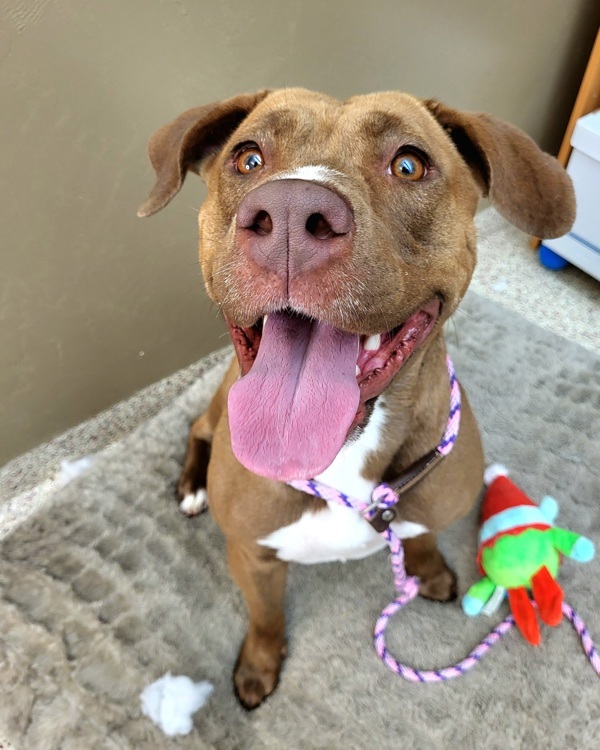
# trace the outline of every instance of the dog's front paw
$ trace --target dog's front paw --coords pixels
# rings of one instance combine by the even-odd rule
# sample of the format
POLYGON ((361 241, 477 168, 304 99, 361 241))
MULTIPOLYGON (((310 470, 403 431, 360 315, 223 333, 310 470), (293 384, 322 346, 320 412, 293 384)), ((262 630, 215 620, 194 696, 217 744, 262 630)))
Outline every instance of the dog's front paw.
POLYGON ((240 652, 233 676, 235 694, 242 707, 249 711, 258 707, 277 687, 282 663, 286 653, 286 646, 278 647, 272 654, 261 653, 249 654, 248 641, 246 641, 240 652))
POLYGON ((272 671, 260 670, 248 664, 239 664, 234 674, 234 683, 235 693, 241 705, 247 710, 252 710, 258 707, 276 688, 278 681, 278 675, 272 671))
POLYGON ((454 601, 457 597, 457 581, 456 576, 451 569, 446 567, 430 577, 422 578, 419 582, 419 594, 425 598, 442 602, 454 601))
POLYGON ((419 580, 419 594, 425 598, 443 602, 451 601, 457 598, 457 586, 456 575, 448 566, 437 548, 435 535, 428 533, 412 538, 404 539, 404 547, 407 573, 413 576, 417 576, 419 580))
POLYGON ((179 509, 181 513, 189 517, 192 517, 205 511, 208 507, 208 496, 205 489, 200 489, 193 493, 191 492, 184 495, 179 504, 179 509))
POLYGON ((180 510, 183 514, 191 517, 200 513, 208 508, 208 499, 206 491, 207 481, 207 470, 210 454, 210 444, 205 440, 192 438, 189 442, 184 464, 177 486, 177 492, 180 510))

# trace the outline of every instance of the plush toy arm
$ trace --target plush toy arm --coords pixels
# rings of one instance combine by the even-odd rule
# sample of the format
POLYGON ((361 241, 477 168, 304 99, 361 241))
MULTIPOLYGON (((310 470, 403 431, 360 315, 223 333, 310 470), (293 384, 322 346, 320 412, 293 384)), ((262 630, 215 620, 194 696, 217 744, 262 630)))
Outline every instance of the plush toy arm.
POLYGON ((555 521, 558 514, 558 503, 554 497, 550 496, 545 496, 541 501, 539 505, 540 510, 550 523, 552 523, 555 521))
POLYGON ((472 585, 462 599, 462 610, 469 616, 475 616, 480 614, 484 607, 495 591, 496 585, 487 576, 483 576, 479 581, 472 585))
POLYGON ((560 553, 579 562, 588 562, 594 557, 595 551, 594 546, 592 541, 572 531, 554 527, 550 531, 553 544, 560 553))

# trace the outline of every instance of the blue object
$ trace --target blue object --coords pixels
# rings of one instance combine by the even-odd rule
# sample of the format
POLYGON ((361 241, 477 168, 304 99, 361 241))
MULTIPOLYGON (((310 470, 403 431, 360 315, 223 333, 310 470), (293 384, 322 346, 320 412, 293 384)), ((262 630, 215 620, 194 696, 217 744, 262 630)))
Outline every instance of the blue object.
POLYGON ((546 496, 540 501, 539 507, 542 513, 549 522, 552 523, 555 521, 558 514, 558 503, 555 498, 550 496, 546 496))
POLYGON ((580 537, 573 546, 569 555, 573 559, 579 562, 587 562, 593 559, 595 552, 594 545, 592 541, 584 537, 580 537))
POLYGON ((569 262, 546 246, 541 244, 539 248, 539 258, 542 265, 547 268, 554 271, 562 270, 568 266, 569 262))
POLYGON ((474 597, 466 593, 461 602, 463 611, 466 615, 471 616, 476 616, 480 614, 482 609, 485 603, 474 597))

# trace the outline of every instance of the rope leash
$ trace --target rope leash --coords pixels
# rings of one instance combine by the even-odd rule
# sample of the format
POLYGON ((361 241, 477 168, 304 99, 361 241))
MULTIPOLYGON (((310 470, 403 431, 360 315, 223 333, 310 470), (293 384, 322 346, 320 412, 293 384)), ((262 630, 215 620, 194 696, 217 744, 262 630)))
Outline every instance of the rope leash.
MULTIPOLYGON (((419 670, 397 661, 386 647, 385 632, 391 618, 418 595, 418 578, 407 574, 404 562, 404 550, 401 540, 389 525, 381 533, 389 547, 395 588, 398 596, 384 608, 376 622, 374 630, 374 643, 377 654, 388 669, 409 681, 424 683, 448 681, 466 673, 476 666, 489 651, 516 623, 510 614, 486 636, 465 658, 454 665, 432 670, 419 670)), ((336 502, 361 513, 368 522, 377 514, 398 505, 399 497, 392 487, 383 483, 374 488, 370 503, 360 501, 316 480, 289 481, 290 486, 329 502, 336 502)), ((450 383, 450 410, 446 428, 436 452, 442 456, 448 455, 454 446, 460 428, 461 400, 460 388, 451 359, 446 360, 450 383)), ((583 649, 595 672, 600 676, 600 655, 583 621, 575 610, 563 601, 562 612, 572 624, 580 639, 583 649)))
MULTIPOLYGON (((383 533, 390 549, 395 588, 398 594, 394 600, 384 608, 376 622, 374 630, 374 643, 377 654, 388 669, 410 682, 441 682, 453 679, 466 673, 476 666, 495 644, 515 626, 515 620, 510 614, 486 636, 469 654, 466 658, 451 666, 430 670, 419 670, 398 661, 386 647, 385 632, 391 618, 418 595, 418 578, 407 575, 404 563, 404 552, 402 542, 390 528, 383 533)), ((583 621, 576 611, 564 601, 561 610, 573 626, 580 639, 583 649, 595 672, 600 676, 600 654, 583 621)), ((379 485, 375 491, 380 507, 387 507, 398 500, 390 487, 385 490, 385 485, 379 485)))
MULTIPOLYGON (((397 595, 382 611, 375 624, 373 640, 376 652, 387 668, 407 681, 424 683, 449 681, 466 673, 476 666, 495 644, 515 626, 513 615, 509 615, 486 636, 479 643, 464 659, 453 665, 438 669, 420 670, 398 661, 387 648, 385 637, 386 630, 390 620, 395 614, 418 595, 418 578, 407 574, 404 562, 404 550, 401 540, 390 527, 382 533, 390 549, 391 563, 397 595)), ((289 483, 294 487, 326 500, 338 502, 345 506, 362 512, 367 520, 379 509, 393 507, 398 501, 397 496, 391 487, 382 483, 376 487, 372 495, 373 501, 371 505, 350 498, 337 490, 314 480, 289 483)), ((584 622, 575 610, 568 603, 563 602, 561 610, 573 626, 580 639, 583 649, 595 672, 600 676, 600 654, 584 622)))

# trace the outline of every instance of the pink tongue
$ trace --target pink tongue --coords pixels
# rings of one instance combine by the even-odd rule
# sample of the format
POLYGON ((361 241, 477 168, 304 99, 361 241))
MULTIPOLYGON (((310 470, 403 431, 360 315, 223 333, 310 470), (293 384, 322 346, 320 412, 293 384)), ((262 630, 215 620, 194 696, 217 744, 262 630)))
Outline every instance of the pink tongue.
POLYGON ((303 320, 279 312, 268 317, 263 330, 257 357, 249 373, 234 384, 228 393, 229 419, 233 451, 238 460, 248 469, 262 476, 281 481, 312 478, 330 465, 341 448, 358 409, 360 394, 355 372, 360 338, 320 322, 303 320))

